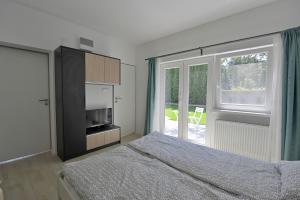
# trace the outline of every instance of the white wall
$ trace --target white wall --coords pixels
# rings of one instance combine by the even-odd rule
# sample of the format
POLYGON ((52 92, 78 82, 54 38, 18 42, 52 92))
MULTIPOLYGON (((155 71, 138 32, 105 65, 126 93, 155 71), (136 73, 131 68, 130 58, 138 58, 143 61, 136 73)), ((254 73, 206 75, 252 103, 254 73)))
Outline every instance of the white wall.
MULTIPOLYGON (((17 4, 8 0, 0 0, 0 42, 4 42, 38 48, 52 51, 60 45, 70 46, 68 47, 78 48, 78 37, 85 37, 94 40, 95 52, 119 58, 126 63, 135 64, 135 46, 113 37, 105 35, 80 25, 69 22, 51 15, 17 4)), ((52 146, 55 153, 56 148, 55 118, 54 77, 53 55, 51 52, 49 70, 50 82, 50 98, 51 118, 52 146)))
POLYGON ((150 57, 189 49, 207 45, 258 35, 271 32, 279 31, 293 27, 300 26, 300 0, 282 0, 277 2, 257 8, 213 22, 188 30, 181 32, 138 46, 136 50, 136 101, 136 132, 142 134, 144 129, 147 82, 147 64, 144 59, 150 57))
POLYGON ((30 8, 11 2, 8 0, 0 0, 0 41, 24 45, 39 48, 50 50, 53 50, 62 44, 71 47, 78 48, 78 38, 81 36, 95 40, 95 52, 119 58, 124 62, 131 64, 135 64, 134 46, 127 43, 116 38, 102 34, 77 24, 71 23, 51 15, 46 14, 30 8))

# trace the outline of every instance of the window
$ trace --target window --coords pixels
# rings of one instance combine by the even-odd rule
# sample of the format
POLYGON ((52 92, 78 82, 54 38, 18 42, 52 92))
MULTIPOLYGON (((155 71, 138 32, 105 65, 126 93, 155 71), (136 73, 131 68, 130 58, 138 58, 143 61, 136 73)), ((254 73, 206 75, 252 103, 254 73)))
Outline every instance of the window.
POLYGON ((245 111, 260 112, 269 112, 269 104, 271 93, 271 86, 272 78, 271 74, 272 47, 263 48, 219 55, 216 61, 219 73, 217 95, 217 105, 220 109, 245 111))

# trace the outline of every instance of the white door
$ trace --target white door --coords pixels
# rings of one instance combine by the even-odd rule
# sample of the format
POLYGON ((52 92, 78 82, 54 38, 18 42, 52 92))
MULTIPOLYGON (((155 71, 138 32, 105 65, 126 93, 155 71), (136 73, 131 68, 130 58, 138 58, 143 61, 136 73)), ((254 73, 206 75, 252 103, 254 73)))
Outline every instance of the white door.
POLYGON ((30 51, 0 46, 0 126, 0 162, 50 150, 50 137, 48 95, 48 55, 46 54, 30 51))
POLYGON ((122 63, 121 70, 121 85, 118 85, 114 87, 114 124, 115 124, 121 127, 121 135, 124 136, 128 135, 135 132, 135 68, 136 67, 123 64, 122 63))

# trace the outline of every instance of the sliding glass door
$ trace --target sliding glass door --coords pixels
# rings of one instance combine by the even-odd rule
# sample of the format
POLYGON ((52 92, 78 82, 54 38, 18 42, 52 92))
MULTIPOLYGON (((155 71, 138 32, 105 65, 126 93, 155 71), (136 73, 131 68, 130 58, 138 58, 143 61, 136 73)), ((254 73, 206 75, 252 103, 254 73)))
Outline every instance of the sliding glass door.
POLYGON ((161 100, 160 106, 162 118, 161 125, 161 131, 168 135, 185 139, 198 144, 205 144, 205 139, 207 136, 207 130, 206 128, 208 112, 210 107, 210 102, 207 102, 207 98, 209 83, 209 69, 212 64, 212 58, 207 57, 205 58, 198 58, 177 62, 166 63, 161 65, 161 100))

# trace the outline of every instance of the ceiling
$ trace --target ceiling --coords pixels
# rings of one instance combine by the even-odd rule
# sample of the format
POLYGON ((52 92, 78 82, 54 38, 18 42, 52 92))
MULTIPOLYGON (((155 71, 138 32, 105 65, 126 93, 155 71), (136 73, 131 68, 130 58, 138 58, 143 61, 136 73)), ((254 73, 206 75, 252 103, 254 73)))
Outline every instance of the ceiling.
POLYGON ((105 34, 125 39, 129 42, 137 45, 203 24, 215 20, 266 4, 277 0, 12 0, 21 4, 81 25, 99 32, 105 34))

